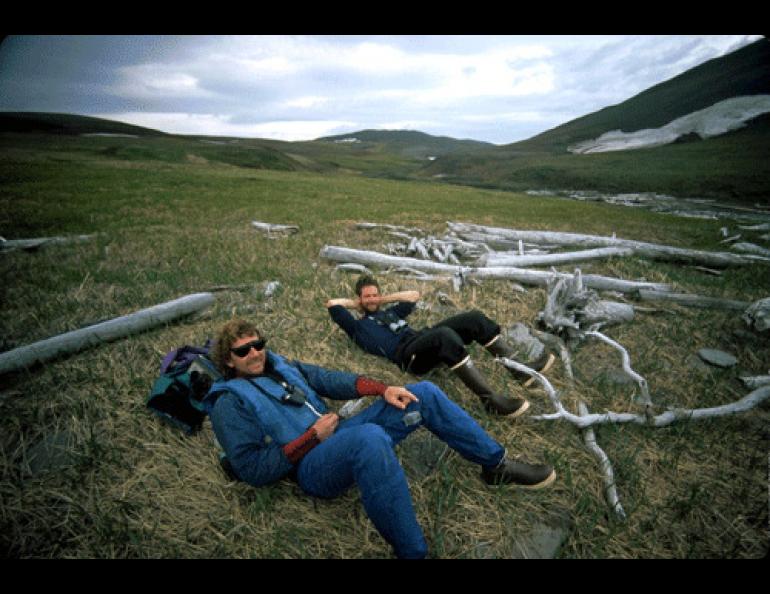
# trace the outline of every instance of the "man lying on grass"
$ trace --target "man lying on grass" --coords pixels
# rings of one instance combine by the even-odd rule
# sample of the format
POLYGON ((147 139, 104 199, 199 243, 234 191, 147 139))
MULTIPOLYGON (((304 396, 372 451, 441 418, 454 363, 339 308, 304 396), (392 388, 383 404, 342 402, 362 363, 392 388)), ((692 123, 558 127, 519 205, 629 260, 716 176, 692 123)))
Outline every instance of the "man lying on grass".
MULTIPOLYGON (((357 297, 353 299, 341 298, 328 300, 326 306, 332 319, 366 352, 385 357, 406 371, 421 375, 441 364, 446 364, 474 394, 478 396, 490 412, 517 417, 529 408, 528 400, 520 397, 510 398, 494 391, 474 365, 465 346, 474 341, 485 347, 492 355, 512 358, 514 351, 500 333, 500 326, 478 310, 463 313, 444 320, 432 327, 416 331, 404 320, 414 309, 421 293, 415 291, 405 291, 382 296, 376 278, 362 274, 355 286, 357 297), (347 309, 357 310, 361 316, 358 320, 347 309), (385 309, 380 306, 393 302, 397 304, 385 309)), ((539 359, 528 365, 536 371, 543 373, 550 368, 555 359, 553 353, 544 353, 539 359)), ((513 369, 508 369, 518 381, 525 381, 529 376, 513 369)))
POLYGON ((422 425, 466 459, 481 466, 481 477, 487 484, 512 484, 537 490, 554 482, 555 470, 547 465, 533 465, 508 458, 504 447, 488 435, 463 409, 449 399, 438 387, 427 381, 401 387, 390 386, 366 377, 290 360, 266 349, 266 339, 254 325, 242 320, 231 320, 219 332, 211 356, 225 377, 214 383, 204 400, 216 436, 236 477, 254 486, 267 485, 289 476, 308 494, 323 498, 334 498, 357 484, 366 513, 399 558, 421 558, 427 555, 427 544, 417 522, 406 478, 393 447, 422 425), (378 400, 352 418, 342 420, 328 409, 321 397, 347 401, 364 396, 380 396, 378 400))

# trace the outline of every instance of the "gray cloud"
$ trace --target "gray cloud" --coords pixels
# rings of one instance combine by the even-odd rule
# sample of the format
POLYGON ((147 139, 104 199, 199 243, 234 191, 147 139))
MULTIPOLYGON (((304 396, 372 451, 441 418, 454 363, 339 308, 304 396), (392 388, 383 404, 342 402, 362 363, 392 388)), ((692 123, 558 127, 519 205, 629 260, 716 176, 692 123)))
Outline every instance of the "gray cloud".
POLYGON ((482 140, 503 144, 525 139, 567 121, 624 100, 695 65, 749 43, 759 36, 512 36, 76 36, 54 37, 21 36, 8 38, 0 47, 0 110, 58 111, 110 117, 171 132, 222 135, 275 137, 290 140, 311 138, 328 133, 387 126, 414 127, 429 133, 482 140))

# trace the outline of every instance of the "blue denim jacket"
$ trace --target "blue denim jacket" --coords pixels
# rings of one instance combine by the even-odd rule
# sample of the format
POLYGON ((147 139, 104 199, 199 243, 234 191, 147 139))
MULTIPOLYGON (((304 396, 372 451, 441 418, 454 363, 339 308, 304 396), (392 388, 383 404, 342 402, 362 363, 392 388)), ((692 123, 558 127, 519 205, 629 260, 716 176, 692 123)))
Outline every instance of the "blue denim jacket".
POLYGON ((216 437, 228 457, 237 476, 242 480, 255 486, 270 484, 288 475, 293 467, 282 450, 283 446, 303 434, 322 415, 329 411, 321 396, 337 400, 349 400, 359 397, 355 387, 356 374, 331 370, 297 361, 290 361, 268 350, 266 367, 281 375, 289 385, 304 392, 307 399, 306 404, 298 405, 282 400, 288 392, 282 385, 265 375, 244 379, 220 380, 214 384, 204 400, 204 406, 209 414, 216 437))

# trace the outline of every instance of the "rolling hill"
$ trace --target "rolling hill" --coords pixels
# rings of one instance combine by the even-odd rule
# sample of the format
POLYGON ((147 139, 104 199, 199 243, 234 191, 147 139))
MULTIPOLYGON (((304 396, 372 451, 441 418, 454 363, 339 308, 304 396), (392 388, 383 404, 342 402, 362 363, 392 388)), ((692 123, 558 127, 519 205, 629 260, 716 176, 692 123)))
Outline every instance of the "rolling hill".
POLYGON ((724 56, 710 60, 675 77, 652 87, 617 105, 611 106, 571 121, 524 141, 511 144, 505 148, 520 150, 540 150, 555 153, 563 153, 572 144, 594 138, 613 130, 628 132, 651 128, 659 128, 676 119, 734 97, 749 95, 770 94, 770 41, 764 38, 724 56))
POLYGON ((23 113, 0 113, 0 132, 14 134, 27 133, 56 135, 60 144, 69 137, 68 146, 80 143, 76 150, 119 159, 153 159, 170 162, 222 163, 237 167, 362 175, 370 177, 422 180, 517 191, 540 190, 590 190, 622 193, 657 192, 682 197, 700 197, 751 203, 770 204, 770 114, 765 113, 746 122, 746 127, 702 140, 696 133, 684 134, 672 143, 658 147, 593 154, 570 154, 569 148, 616 130, 627 133, 647 129, 658 129, 722 102, 749 95, 770 97, 770 42, 765 38, 727 55, 709 61, 622 102, 581 117, 521 142, 500 146, 477 141, 439 137, 413 130, 366 130, 301 142, 174 135, 110 120, 67 114, 23 113), (88 139, 84 136, 117 137, 88 139))

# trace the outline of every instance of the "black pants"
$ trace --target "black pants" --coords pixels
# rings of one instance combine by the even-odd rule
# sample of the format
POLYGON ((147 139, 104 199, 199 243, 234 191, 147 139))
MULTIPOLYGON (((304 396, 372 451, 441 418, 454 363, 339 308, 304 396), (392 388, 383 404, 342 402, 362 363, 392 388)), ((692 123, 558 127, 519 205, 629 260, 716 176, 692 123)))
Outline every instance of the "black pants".
POLYGON ((474 341, 482 345, 486 344, 500 333, 500 326, 477 309, 448 318, 432 327, 419 331, 417 335, 400 345, 396 354, 399 359, 401 368, 417 375, 422 375, 442 363, 451 367, 461 362, 469 354, 464 347, 474 341))

